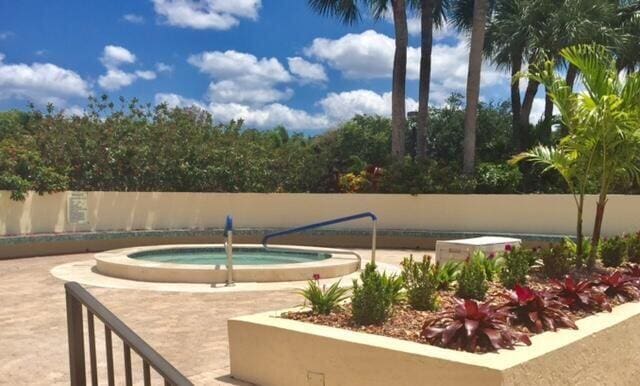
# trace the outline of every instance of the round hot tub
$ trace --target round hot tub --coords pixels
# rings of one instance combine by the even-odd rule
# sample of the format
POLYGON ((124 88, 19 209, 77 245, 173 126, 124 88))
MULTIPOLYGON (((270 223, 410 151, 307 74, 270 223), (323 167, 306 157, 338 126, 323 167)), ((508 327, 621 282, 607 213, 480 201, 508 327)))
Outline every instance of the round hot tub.
MULTIPOLYGON (((227 257, 224 246, 220 244, 198 244, 196 245, 171 245, 128 248, 99 253, 95 255, 97 272, 101 274, 124 279, 155 282, 204 283, 225 283, 227 279, 227 257)), ((360 257, 350 250, 294 246, 279 246, 267 249, 260 245, 245 245, 233 246, 233 282, 270 282, 310 280, 317 274, 322 278, 330 278, 348 275, 360 269, 360 257)))

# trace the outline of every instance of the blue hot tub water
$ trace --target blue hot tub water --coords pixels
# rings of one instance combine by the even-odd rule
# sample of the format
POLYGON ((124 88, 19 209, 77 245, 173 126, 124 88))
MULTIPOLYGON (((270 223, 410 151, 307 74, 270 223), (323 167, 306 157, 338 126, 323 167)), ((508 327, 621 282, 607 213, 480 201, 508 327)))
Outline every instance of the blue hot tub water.
MULTIPOLYGON (((156 262, 182 264, 225 265, 227 261, 227 257, 224 248, 177 248, 173 249, 161 249, 157 250, 140 252, 129 255, 130 258, 156 262)), ((301 263, 319 261, 329 258, 330 254, 324 254, 311 252, 283 251, 273 251, 256 248, 240 248, 233 248, 233 265, 259 265, 282 264, 301 263)))

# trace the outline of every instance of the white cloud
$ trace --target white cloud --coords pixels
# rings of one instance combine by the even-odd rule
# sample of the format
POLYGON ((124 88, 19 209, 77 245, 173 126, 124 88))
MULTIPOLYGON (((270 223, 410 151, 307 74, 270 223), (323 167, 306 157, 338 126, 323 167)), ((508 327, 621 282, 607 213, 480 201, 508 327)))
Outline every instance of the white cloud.
POLYGON ((2 31, 4 32, 0 32, 0 40, 4 40, 9 39, 9 38, 14 36, 15 34, 13 32, 9 31, 2 31))
MULTIPOLYGON (((358 79, 391 78, 392 74, 395 43, 391 37, 372 30, 368 30, 359 34, 348 34, 338 39, 316 38, 305 50, 306 55, 325 62, 331 67, 340 71, 345 78, 358 79)), ((454 45, 440 43, 434 44, 432 52, 432 67, 431 102, 439 104, 452 92, 456 91, 460 92, 464 91, 466 84, 469 51, 467 42, 462 36, 458 36, 454 45)), ((508 82, 508 75, 496 69, 488 63, 483 63, 482 86, 490 86, 508 82)), ((415 47, 408 47, 407 54, 407 80, 419 80, 420 49, 415 47)))
POLYGON ((154 71, 146 70, 144 71, 136 71, 135 74, 138 77, 145 80, 152 80, 156 78, 156 74, 154 71))
POLYGON ((309 129, 321 129, 329 126, 329 122, 325 116, 319 114, 314 116, 303 110, 294 109, 278 103, 271 104, 256 108, 252 108, 248 106, 234 103, 222 104, 213 103, 209 105, 209 110, 217 121, 225 122, 234 119, 243 119, 249 127, 270 128, 280 125, 292 130, 309 129))
POLYGON ((188 62, 197 67, 203 72, 213 77, 225 79, 232 78, 250 78, 271 83, 283 82, 287 82, 291 80, 291 76, 276 58, 264 58, 258 59, 255 55, 229 50, 224 52, 219 51, 205 52, 196 55, 192 55, 188 58, 188 62))
POLYGON ((137 70, 133 72, 124 71, 120 67, 124 65, 134 64, 137 60, 136 56, 126 48, 120 46, 110 45, 104 46, 103 54, 100 59, 108 72, 98 78, 98 83, 102 88, 110 91, 114 91, 130 85, 138 79, 149 80, 155 79, 157 75, 154 71, 148 70, 137 70))
POLYGON ((293 74, 299 77, 301 82, 326 82, 328 78, 324 68, 320 63, 312 63, 300 57, 287 57, 289 70, 293 74))
POLYGON ((201 72, 205 73, 214 79, 209 86, 209 99, 216 103, 229 103, 233 102, 259 105, 290 98, 293 93, 291 89, 280 89, 276 87, 281 84, 290 82, 294 79, 276 58, 263 58, 259 59, 253 55, 230 50, 225 52, 217 51, 200 53, 189 57, 187 62, 199 68, 201 72))
POLYGON ((155 103, 160 104, 164 103, 171 107, 188 107, 195 106, 202 109, 206 110, 206 106, 198 101, 194 99, 185 98, 177 94, 173 93, 157 93, 155 96, 155 103))
POLYGON ((166 64, 162 62, 159 62, 155 64, 156 71, 162 73, 170 73, 173 71, 174 67, 171 65, 166 64))
POLYGON ((136 56, 130 52, 130 51, 123 47, 111 45, 104 46, 103 54, 100 60, 107 68, 116 68, 123 64, 133 64, 136 60, 136 56))
POLYGON ((14 64, 4 63, 5 55, 0 52, 0 99, 16 98, 29 100, 41 104, 50 102, 63 107, 67 99, 77 97, 85 97, 89 95, 89 86, 77 73, 50 63, 14 64))
POLYGON ((259 10, 261 6, 261 0, 153 0, 155 12, 162 17, 165 22, 170 25, 185 28, 204 29, 227 30, 238 25, 240 21, 239 18, 245 18, 253 20, 257 19, 259 10))
POLYGON ((208 94, 211 101, 226 103, 227 102, 234 102, 254 104, 263 104, 281 100, 288 99, 293 95, 293 90, 289 88, 282 90, 272 87, 268 84, 262 85, 258 83, 248 83, 244 81, 230 80, 224 80, 219 82, 211 82, 209 86, 208 94))
POLYGON ((145 20, 143 16, 135 14, 126 14, 122 16, 122 19, 130 23, 135 24, 143 24, 145 20))
MULTIPOLYGON (((391 114, 391 92, 380 94, 370 90, 359 89, 340 93, 330 93, 324 98, 318 102, 328 119, 333 122, 341 122, 349 119, 358 114, 362 114, 388 116, 391 114)), ((417 110, 418 104, 414 99, 406 98, 406 111, 417 110)))
POLYGON ((135 81, 137 77, 135 74, 122 71, 118 69, 108 69, 106 74, 102 75, 98 78, 98 84, 103 88, 110 91, 114 91, 119 89, 131 85, 135 81))
MULTIPOLYGON (((382 78, 390 77, 391 73, 395 43, 393 39, 385 35, 372 30, 368 30, 359 34, 350 33, 334 40, 323 38, 315 38, 310 46, 305 49, 305 55, 324 61, 330 66, 342 72, 345 77, 355 79, 382 78)), ((409 79, 414 79, 417 75, 410 64, 415 59, 409 58, 407 72, 409 79)), ((412 47, 408 51, 408 57, 414 55, 412 47)))
MULTIPOLYGON (((309 129, 327 129, 351 118, 356 114, 380 115, 385 116, 390 115, 391 103, 391 92, 379 94, 370 90, 354 90, 340 93, 330 93, 315 104, 322 110, 318 113, 310 113, 306 111, 289 107, 280 103, 271 103, 259 106, 253 106, 242 103, 231 102, 227 103, 212 102, 207 104, 194 99, 186 98, 176 94, 156 94, 155 98, 156 104, 163 103, 173 107, 188 107, 195 106, 210 112, 216 121, 222 122, 243 119, 249 127, 264 128, 271 128, 281 124, 292 130, 309 129)), ((409 97, 406 102, 408 111, 417 109, 417 102, 409 97)))

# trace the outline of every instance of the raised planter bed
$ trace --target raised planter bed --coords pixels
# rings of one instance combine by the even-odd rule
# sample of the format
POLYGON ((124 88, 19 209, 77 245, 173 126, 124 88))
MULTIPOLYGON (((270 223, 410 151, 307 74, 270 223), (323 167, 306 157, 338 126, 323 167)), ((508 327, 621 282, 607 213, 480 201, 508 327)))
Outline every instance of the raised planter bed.
POLYGON ((640 384, 640 366, 637 361, 640 351, 640 303, 627 303, 615 307, 612 313, 599 313, 577 321, 578 330, 566 329, 532 336, 532 346, 519 346, 514 350, 502 350, 497 353, 477 354, 463 352, 402 340, 286 319, 279 316, 287 310, 263 313, 231 319, 228 323, 231 373, 233 377, 262 386, 349 386, 484 385, 629 385, 640 384))

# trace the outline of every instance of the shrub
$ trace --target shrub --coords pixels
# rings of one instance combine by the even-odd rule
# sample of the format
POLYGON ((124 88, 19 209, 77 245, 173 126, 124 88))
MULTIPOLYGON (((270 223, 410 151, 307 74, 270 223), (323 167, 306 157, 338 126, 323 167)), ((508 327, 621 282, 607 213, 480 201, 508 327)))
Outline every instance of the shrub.
POLYGON ((600 255, 603 265, 607 267, 618 267, 623 263, 627 245, 623 239, 618 236, 602 240, 600 244, 600 255))
POLYGON ((570 249, 563 244, 561 244, 549 248, 540 252, 541 257, 543 264, 543 270, 546 276, 552 278, 560 278, 568 274, 574 264, 574 259, 570 249))
POLYGON ((536 291, 516 284, 515 291, 509 291, 508 298, 511 300, 504 306, 514 312, 517 321, 525 325, 531 331, 538 333, 548 330, 555 330, 559 327, 569 327, 577 330, 577 327, 566 312, 568 306, 552 298, 549 294, 536 291))
POLYGON ((474 352, 480 347, 492 351, 514 347, 515 343, 520 342, 530 345, 531 343, 527 335, 510 329, 508 322, 511 315, 506 309, 497 309, 488 302, 484 303, 479 303, 474 300, 468 300, 454 299, 456 303, 455 309, 430 317, 425 323, 421 335, 430 342, 446 347, 474 352), (436 326, 437 323, 443 327, 436 326))
POLYGON ((434 269, 438 288, 438 290, 450 290, 454 282, 458 279, 461 269, 461 263, 454 261, 448 261, 443 264, 437 263, 436 264, 434 269))
POLYGON ((321 288, 316 280, 310 280, 307 287, 299 292, 310 304, 313 313, 327 315, 339 307, 341 302, 348 298, 348 289, 340 287, 340 282, 336 282, 329 287, 323 286, 321 288))
POLYGON ((514 247, 507 245, 504 253, 502 256, 504 259, 504 264, 500 273, 500 280, 503 285, 508 288, 514 288, 516 284, 524 285, 527 281, 527 276, 531 267, 535 261, 535 254, 530 250, 525 249, 521 247, 514 247))
POLYGON ((405 258, 402 263, 402 277, 407 293, 407 301, 415 310, 436 310, 438 306, 438 282, 436 276, 436 266, 431 264, 431 262, 425 255, 421 262, 414 261, 412 255, 408 258, 405 258))
POLYGON ((385 274, 380 274, 376 269, 376 265, 372 263, 368 263, 360 276, 361 284, 356 280, 353 281, 352 303, 352 316, 355 323, 361 325, 380 324, 386 320, 392 311, 392 307, 398 296, 398 280, 393 276, 390 277, 385 274))
POLYGON ((476 179, 477 183, 476 188, 477 193, 493 194, 498 193, 502 194, 509 193, 517 193, 522 181, 522 174, 518 168, 505 163, 496 164, 490 163, 482 163, 477 167, 476 174, 476 179))
POLYGON ((475 254, 468 259, 462 266, 458 280, 457 296, 464 299, 471 299, 484 300, 488 287, 484 262, 484 258, 477 254, 475 254))
POLYGON ((627 252, 627 258, 629 262, 636 263, 640 263, 640 232, 635 233, 626 236, 627 252))

